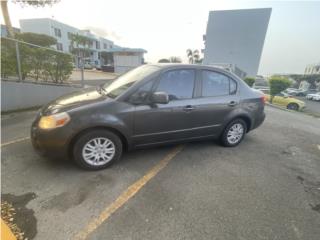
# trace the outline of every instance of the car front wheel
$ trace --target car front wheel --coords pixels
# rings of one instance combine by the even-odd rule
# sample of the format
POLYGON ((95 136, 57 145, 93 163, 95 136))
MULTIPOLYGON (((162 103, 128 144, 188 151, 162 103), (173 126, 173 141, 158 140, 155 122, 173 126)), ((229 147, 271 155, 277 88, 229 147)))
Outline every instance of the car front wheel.
POLYGON ((122 143, 120 139, 117 135, 112 132, 105 130, 92 130, 80 136, 74 145, 73 152, 74 161, 81 167, 85 169, 92 170, 98 170, 106 168, 112 164, 121 157, 122 151, 122 143))
POLYGON ((240 119, 235 119, 237 120, 234 120, 230 123, 227 126, 224 130, 223 134, 221 136, 221 141, 223 145, 224 146, 229 147, 233 147, 238 145, 243 139, 247 131, 247 126, 244 120, 240 119))

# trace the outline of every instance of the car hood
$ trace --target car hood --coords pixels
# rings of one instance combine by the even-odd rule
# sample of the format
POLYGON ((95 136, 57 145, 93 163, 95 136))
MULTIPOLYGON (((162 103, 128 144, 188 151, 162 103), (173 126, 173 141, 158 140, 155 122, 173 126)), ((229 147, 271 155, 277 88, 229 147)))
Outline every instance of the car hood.
POLYGON ((67 94, 62 96, 51 102, 43 107, 41 111, 43 115, 47 115, 69 110, 75 108, 92 103, 103 101, 108 98, 108 97, 98 92, 96 88, 88 88, 83 90, 67 94))

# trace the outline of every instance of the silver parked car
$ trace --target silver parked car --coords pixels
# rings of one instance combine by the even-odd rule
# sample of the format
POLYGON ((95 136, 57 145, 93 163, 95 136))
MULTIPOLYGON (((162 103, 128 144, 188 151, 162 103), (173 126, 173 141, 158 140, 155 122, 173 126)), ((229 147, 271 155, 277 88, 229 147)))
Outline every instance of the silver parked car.
POLYGON ((311 93, 306 95, 306 97, 309 101, 310 100, 320 101, 320 92, 316 92, 318 93, 311 93))
POLYGON ((93 170, 105 168, 120 158, 122 151, 143 147, 203 139, 219 138, 224 146, 233 147, 239 144, 243 139, 245 134, 261 125, 265 118, 264 108, 265 98, 261 92, 250 88, 239 78, 233 74, 222 69, 208 66, 175 64, 164 65, 158 64, 156 65, 144 65, 128 72, 113 81, 95 88, 90 88, 60 97, 42 108, 32 125, 31 132, 31 138, 34 147, 44 153, 64 155, 74 159, 77 164, 84 168, 93 170))

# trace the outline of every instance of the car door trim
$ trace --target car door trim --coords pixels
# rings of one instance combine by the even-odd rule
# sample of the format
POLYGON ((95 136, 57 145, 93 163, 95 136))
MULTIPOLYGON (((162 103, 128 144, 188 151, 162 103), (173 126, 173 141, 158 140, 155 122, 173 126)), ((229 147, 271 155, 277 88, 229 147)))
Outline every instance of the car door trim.
POLYGON ((215 127, 219 127, 222 125, 220 124, 216 124, 214 125, 210 125, 198 127, 186 129, 181 129, 177 130, 167 131, 152 133, 144 134, 134 135, 133 138, 142 137, 150 136, 155 135, 168 134, 182 132, 188 131, 192 131, 202 129, 215 127))

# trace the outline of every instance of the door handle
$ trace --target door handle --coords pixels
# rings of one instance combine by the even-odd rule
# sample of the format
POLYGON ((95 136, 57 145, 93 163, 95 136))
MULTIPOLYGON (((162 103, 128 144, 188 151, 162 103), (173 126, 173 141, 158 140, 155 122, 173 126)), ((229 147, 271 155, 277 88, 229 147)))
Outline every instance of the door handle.
POLYGON ((187 112, 194 110, 194 107, 190 105, 188 105, 184 107, 183 110, 187 112))
POLYGON ((230 101, 228 105, 232 107, 237 105, 237 102, 235 101, 230 101))

